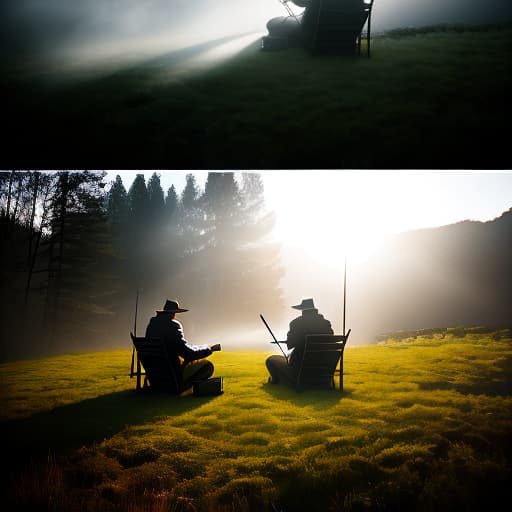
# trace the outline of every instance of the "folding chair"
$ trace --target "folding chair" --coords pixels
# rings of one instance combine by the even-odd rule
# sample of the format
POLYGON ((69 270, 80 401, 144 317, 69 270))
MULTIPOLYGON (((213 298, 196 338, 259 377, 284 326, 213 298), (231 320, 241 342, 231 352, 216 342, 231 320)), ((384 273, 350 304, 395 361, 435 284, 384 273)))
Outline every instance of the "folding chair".
POLYGON ((132 366, 131 376, 136 376, 136 389, 141 390, 141 377, 144 376, 144 388, 149 387, 153 389, 163 390, 175 394, 181 394, 184 390, 181 374, 173 366, 164 343, 158 338, 135 337, 131 332, 130 335, 135 348, 137 356, 137 369, 135 373, 133 370, 133 359, 132 366))
POLYGON ((306 336, 302 361, 297 374, 296 389, 300 390, 306 387, 327 387, 335 390, 335 376, 339 375, 339 388, 341 393, 343 390, 343 377, 344 373, 343 364, 344 349, 351 331, 350 329, 346 335, 315 334, 306 336))
POLYGON ((305 44, 313 53, 333 53, 348 54, 361 53, 361 44, 363 37, 367 44, 367 56, 370 57, 371 15, 374 0, 313 0, 312 6, 307 8, 312 10, 306 13, 302 21, 305 44), (366 32, 362 33, 366 25, 366 32))

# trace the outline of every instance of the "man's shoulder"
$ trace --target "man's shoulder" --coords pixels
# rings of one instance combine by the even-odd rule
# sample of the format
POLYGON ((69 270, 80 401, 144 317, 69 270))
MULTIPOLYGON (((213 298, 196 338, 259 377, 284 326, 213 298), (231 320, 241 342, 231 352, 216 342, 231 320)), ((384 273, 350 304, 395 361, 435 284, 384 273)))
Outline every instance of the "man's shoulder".
POLYGON ((289 325, 290 325, 290 329, 298 328, 299 327, 304 324, 304 318, 303 316, 299 316, 292 320, 289 325))
POLYGON ((182 325, 181 322, 176 319, 171 319, 169 323, 174 327, 180 329, 182 329, 182 325))
POLYGON ((323 315, 317 312, 315 312, 315 313, 305 317, 305 322, 310 325, 315 326, 319 326, 321 325, 326 327, 330 327, 331 325, 330 321, 326 319, 323 315))
POLYGON ((169 320, 166 318, 158 315, 151 318, 148 324, 148 329, 153 330, 151 329, 164 330, 175 329, 177 330, 183 328, 180 322, 176 320, 169 320))

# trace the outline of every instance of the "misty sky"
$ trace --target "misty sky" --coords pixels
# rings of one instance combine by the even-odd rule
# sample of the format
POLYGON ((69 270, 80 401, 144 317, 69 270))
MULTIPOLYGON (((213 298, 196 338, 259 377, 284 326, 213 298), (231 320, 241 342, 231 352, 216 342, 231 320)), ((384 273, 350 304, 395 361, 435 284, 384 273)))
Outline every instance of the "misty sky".
MULTIPOLYGON (((275 239, 281 244, 282 258, 285 274, 281 283, 285 304, 294 304, 304 297, 313 296, 316 303, 339 332, 341 328, 343 261, 347 256, 349 293, 348 322, 354 328, 353 343, 365 342, 372 333, 363 301, 355 296, 362 293, 357 284, 375 261, 388 235, 402 231, 446 225, 465 220, 487 221, 496 218, 512 207, 512 171, 317 171, 260 171, 264 181, 267 206, 276 213, 275 239)), ((178 193, 184 190, 186 171, 159 171, 164 191, 174 184, 178 193)), ((113 180, 116 174, 120 174, 127 190, 138 171, 109 171, 107 180, 113 180)), ((287 330, 287 321, 293 317, 293 310, 289 310, 290 317, 281 323, 273 319, 273 326, 278 336, 284 336, 287 330)), ((247 337, 256 340, 266 340, 266 333, 257 322, 253 332, 247 332, 247 337)), ((203 188, 208 173, 193 171, 199 186, 203 188)), ((149 178, 154 171, 144 171, 145 177, 149 178)), ((274 311, 262 311, 271 318, 274 311)), ((224 339, 228 341, 228 334, 223 333, 224 339)))
MULTIPOLYGON (((372 238, 379 239, 390 234, 408 230, 445 225, 467 219, 484 221, 493 219, 512 207, 512 171, 354 171, 260 171, 264 181, 267 206, 277 214, 275 237, 287 246, 304 246, 307 251, 313 245, 311 241, 329 240, 335 250, 343 249, 343 242, 350 240, 351 246, 360 241, 362 251, 371 250, 372 238), (304 240, 304 227, 310 233, 309 242, 304 240)), ((164 191, 174 184, 178 194, 184 188, 187 171, 159 171, 164 191)), ((107 180, 113 180, 116 174, 120 174, 127 190, 138 171, 108 171, 107 180)), ((203 187, 208 173, 204 171, 193 171, 199 185, 203 187)), ((147 180, 155 171, 144 171, 147 180)))
MULTIPOLYGON (((252 32, 266 32, 265 23, 272 17, 287 14, 277 0, 153 0, 2 0, 0 7, 0 39, 3 56, 14 60, 20 56, 34 55, 43 62, 46 58, 57 59, 56 64, 61 65, 115 56, 137 56, 162 53, 220 38, 252 32)), ((374 32, 404 26, 421 26, 439 23, 467 23, 474 24, 500 22, 512 19, 512 6, 508 0, 375 0, 372 25, 374 32)))

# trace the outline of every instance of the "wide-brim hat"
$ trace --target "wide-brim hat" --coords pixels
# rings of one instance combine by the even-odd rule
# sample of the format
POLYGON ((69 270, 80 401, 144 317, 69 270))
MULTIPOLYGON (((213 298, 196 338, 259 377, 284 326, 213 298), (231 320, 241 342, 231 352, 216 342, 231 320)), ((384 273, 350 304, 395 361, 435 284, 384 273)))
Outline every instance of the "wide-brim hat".
POLYGON ((301 304, 290 306, 293 308, 299 310, 305 310, 316 309, 312 298, 308 298, 302 300, 301 304))
POLYGON ((180 313, 189 311, 188 309, 180 308, 178 301, 166 300, 165 304, 162 310, 157 310, 157 313, 180 313))

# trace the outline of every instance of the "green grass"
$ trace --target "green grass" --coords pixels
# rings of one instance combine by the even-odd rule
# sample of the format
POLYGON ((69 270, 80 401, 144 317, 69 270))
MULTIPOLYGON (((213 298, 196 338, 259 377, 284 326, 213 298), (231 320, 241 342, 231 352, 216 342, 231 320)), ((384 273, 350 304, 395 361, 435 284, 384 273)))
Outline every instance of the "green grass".
POLYGON ((483 333, 469 330, 460 338, 460 329, 413 339, 393 340, 381 345, 345 349, 345 392, 312 390, 301 392, 268 383, 264 362, 267 354, 260 352, 218 352, 212 356, 217 375, 224 375, 225 393, 215 398, 136 393, 128 374, 130 351, 87 354, 5 364, 0 367, 2 383, 2 436, 9 441, 4 449, 4 463, 11 469, 4 498, 19 510, 191 511, 338 510, 489 510, 501 499, 510 499, 512 411, 512 341, 509 331, 483 333))
POLYGON ((507 95, 512 85, 512 50, 510 27, 441 27, 396 31, 374 38, 372 58, 324 56, 314 57, 300 49, 261 53, 255 44, 236 58, 210 71, 178 80, 169 80, 169 60, 164 57, 100 77, 55 84, 17 81, 12 73, 4 80, 9 98, 3 121, 12 128, 4 145, 4 162, 15 161, 16 167, 75 168, 77 162, 88 168, 174 168, 197 169, 329 168, 510 168, 510 158, 505 137, 511 110, 507 95))

